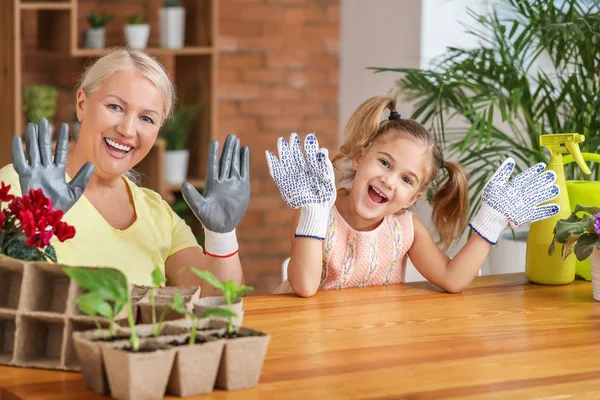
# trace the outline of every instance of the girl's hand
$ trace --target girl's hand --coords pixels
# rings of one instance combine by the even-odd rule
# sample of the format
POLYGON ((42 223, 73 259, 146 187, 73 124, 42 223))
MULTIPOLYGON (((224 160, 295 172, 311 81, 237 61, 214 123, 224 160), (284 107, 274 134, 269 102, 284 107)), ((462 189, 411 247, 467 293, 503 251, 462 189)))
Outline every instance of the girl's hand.
POLYGON ((233 254, 237 251, 237 243, 234 230, 246 212, 250 197, 249 170, 249 150, 247 145, 240 149, 239 139, 234 134, 228 134, 219 164, 218 153, 219 143, 214 140, 210 142, 206 181, 203 194, 199 193, 188 181, 182 185, 182 194, 186 202, 205 229, 205 248, 207 253, 218 256, 227 256, 233 254))
POLYGON ((298 134, 292 133, 289 144, 284 138, 279 138, 277 143, 279 158, 267 150, 266 155, 270 173, 280 191, 282 198, 291 208, 301 208, 301 214, 296 233, 296 237, 306 237, 324 240, 326 231, 329 212, 336 199, 335 179, 332 165, 326 148, 319 148, 317 137, 313 134, 309 134, 305 139, 303 153, 301 141, 298 134))
POLYGON ((552 171, 543 172, 547 164, 539 163, 520 174, 509 182, 509 178, 515 167, 515 161, 509 157, 503 163, 483 189, 481 208, 469 225, 472 229, 489 242, 495 244, 501 232, 510 221, 515 226, 540 220, 554 216, 559 212, 560 208, 558 204, 551 204, 539 205, 557 197, 560 191, 559 187, 555 184, 556 174, 552 171))
POLYGON ((74 205, 84 192, 94 172, 94 165, 89 162, 84 165, 70 182, 66 184, 66 162, 68 150, 68 124, 61 124, 54 160, 52 158, 51 139, 48 122, 45 118, 41 118, 37 126, 29 122, 26 127, 26 148, 30 162, 26 161, 20 136, 14 136, 11 148, 14 168, 18 175, 22 194, 28 194, 31 189, 41 189, 46 196, 52 200, 53 209, 60 209, 65 213, 74 205))

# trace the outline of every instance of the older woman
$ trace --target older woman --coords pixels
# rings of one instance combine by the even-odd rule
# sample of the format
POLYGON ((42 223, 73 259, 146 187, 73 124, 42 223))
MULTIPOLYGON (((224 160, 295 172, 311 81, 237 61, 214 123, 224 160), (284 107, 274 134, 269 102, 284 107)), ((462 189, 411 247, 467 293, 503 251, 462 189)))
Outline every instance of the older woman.
MULTIPOLYGON (((76 100, 77 117, 81 124, 79 136, 75 144, 67 151, 68 127, 62 124, 53 160, 47 120, 27 125, 25 138, 28 161, 24 154, 20 137, 15 137, 12 144, 13 162, 0 170, 0 180, 11 185, 13 194, 18 195, 32 188, 41 188, 57 207, 65 212, 64 220, 76 228, 76 237, 65 242, 52 241, 60 264, 92 266, 113 266, 123 271, 130 283, 151 284, 151 270, 157 265, 164 269, 168 285, 195 286, 203 284, 187 267, 209 270, 222 280, 243 281, 235 230, 246 210, 249 198, 249 151, 247 147, 240 148, 239 139, 232 135, 227 137, 219 164, 218 143, 214 141, 210 143, 206 186, 202 195, 187 182, 181 187, 184 198, 204 227, 205 250, 199 246, 190 228, 156 192, 140 187, 127 177, 127 173, 149 153, 165 120, 169 117, 175 96, 173 85, 163 67, 152 57, 140 51, 117 49, 107 53, 85 71, 78 89, 76 100)), ((205 296, 213 289, 207 285, 202 291, 205 296)))

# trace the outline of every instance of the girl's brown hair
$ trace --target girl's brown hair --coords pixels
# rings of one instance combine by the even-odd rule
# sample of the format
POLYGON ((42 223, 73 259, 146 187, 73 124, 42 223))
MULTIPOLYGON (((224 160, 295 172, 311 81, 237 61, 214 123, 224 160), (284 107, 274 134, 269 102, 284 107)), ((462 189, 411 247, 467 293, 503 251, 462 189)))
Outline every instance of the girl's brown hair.
POLYGON ((433 213, 432 217, 435 228, 439 236, 439 242, 445 250, 457 239, 461 236, 465 226, 469 208, 469 198, 467 178, 462 167, 458 163, 443 161, 443 154, 439 145, 430 132, 415 120, 400 118, 382 120, 382 114, 387 108, 391 112, 396 112, 396 101, 393 97, 385 96, 376 96, 368 99, 360 105, 350 118, 346 126, 344 134, 344 142, 332 161, 338 173, 338 183, 343 187, 343 182, 353 180, 355 172, 350 167, 351 161, 362 155, 370 145, 391 133, 399 133, 408 135, 426 146, 431 157, 428 163, 427 171, 428 175, 423 184, 422 190, 427 191, 433 181, 441 175, 444 167, 448 173, 447 180, 433 193, 432 200, 433 213))

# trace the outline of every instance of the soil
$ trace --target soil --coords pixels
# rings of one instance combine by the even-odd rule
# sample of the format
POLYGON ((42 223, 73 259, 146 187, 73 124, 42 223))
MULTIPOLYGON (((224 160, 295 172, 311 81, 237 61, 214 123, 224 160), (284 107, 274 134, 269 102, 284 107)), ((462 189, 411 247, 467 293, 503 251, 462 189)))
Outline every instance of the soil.
POLYGON ((149 348, 145 347, 141 347, 137 350, 139 351, 134 351, 132 347, 124 347, 120 349, 127 352, 138 353, 150 353, 159 350, 163 350, 161 349, 149 348))
POLYGON ((246 337, 260 336, 264 336, 264 334, 260 333, 245 333, 241 335, 237 332, 230 333, 232 334, 226 332, 222 334, 216 334, 210 335, 216 338, 223 339, 232 339, 246 337))
POLYGON ((103 337, 90 340, 94 342, 98 341, 107 342, 112 342, 120 340, 129 339, 129 336, 121 336, 115 335, 117 336, 107 337, 109 338, 103 337))
MULTIPOLYGON (((180 346, 189 345, 189 342, 190 338, 187 338, 184 342, 174 341, 167 343, 168 345, 173 346, 180 346)), ((195 344, 201 344, 206 342, 206 339, 202 338, 203 337, 196 336, 195 344)))

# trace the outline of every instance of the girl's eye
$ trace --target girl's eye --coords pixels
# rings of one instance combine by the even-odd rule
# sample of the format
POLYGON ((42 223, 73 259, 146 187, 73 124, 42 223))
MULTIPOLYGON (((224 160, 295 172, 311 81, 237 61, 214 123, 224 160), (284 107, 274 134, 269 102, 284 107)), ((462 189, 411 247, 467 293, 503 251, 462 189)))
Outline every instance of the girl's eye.
POLYGON ((122 111, 122 108, 118 105, 114 104, 110 104, 109 103, 108 108, 115 111, 122 111))
POLYGON ((412 180, 408 177, 403 177, 402 179, 408 184, 412 186, 413 184, 412 180))
POLYGON ((141 116, 141 119, 145 122, 152 124, 154 124, 154 122, 150 117, 143 115, 145 116, 141 116))
POLYGON ((390 165, 388 161, 384 159, 379 159, 380 162, 384 167, 389 168, 390 165))

